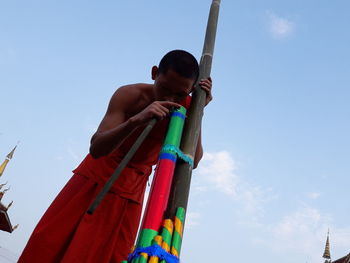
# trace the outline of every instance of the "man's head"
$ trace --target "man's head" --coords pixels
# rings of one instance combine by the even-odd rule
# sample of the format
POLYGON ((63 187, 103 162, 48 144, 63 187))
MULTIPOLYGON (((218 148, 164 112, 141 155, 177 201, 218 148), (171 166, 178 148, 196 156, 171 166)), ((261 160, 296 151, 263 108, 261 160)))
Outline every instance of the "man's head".
POLYGON ((199 74, 199 68, 198 63, 194 56, 186 51, 180 50, 174 50, 167 53, 161 60, 158 67, 154 66, 152 69, 152 79, 156 81, 154 82, 155 88, 156 98, 159 100, 167 100, 171 101, 178 102, 184 99, 187 95, 191 93, 194 85, 198 78, 199 74))

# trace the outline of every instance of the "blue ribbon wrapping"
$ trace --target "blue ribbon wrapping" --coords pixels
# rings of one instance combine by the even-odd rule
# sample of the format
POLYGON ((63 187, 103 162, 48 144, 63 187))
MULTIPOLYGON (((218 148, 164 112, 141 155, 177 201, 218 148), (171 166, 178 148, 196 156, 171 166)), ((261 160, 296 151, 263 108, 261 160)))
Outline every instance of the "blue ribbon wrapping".
POLYGON ((180 112, 176 111, 174 111, 173 113, 172 111, 171 117, 179 117, 184 120, 185 120, 186 116, 180 112))
POLYGON ((158 245, 157 244, 147 247, 136 248, 133 253, 129 254, 128 258, 128 262, 132 262, 133 259, 140 257, 140 253, 147 253, 149 257, 150 256, 157 256, 160 260, 164 260, 168 263, 180 263, 179 258, 167 252, 161 247, 158 245))
POLYGON ((163 146, 160 153, 168 151, 173 153, 175 154, 181 159, 185 162, 189 164, 192 168, 193 166, 193 159, 188 156, 182 152, 179 148, 173 145, 167 144, 163 146))

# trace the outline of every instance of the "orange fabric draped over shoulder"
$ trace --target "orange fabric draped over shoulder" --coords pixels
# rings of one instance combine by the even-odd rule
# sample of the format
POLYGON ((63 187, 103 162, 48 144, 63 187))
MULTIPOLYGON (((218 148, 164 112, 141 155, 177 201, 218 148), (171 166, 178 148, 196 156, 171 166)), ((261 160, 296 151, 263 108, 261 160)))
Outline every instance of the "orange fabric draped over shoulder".
MULTIPOLYGON (((141 214, 143 199, 147 181, 152 169, 152 165, 156 164, 168 124, 168 118, 157 123, 134 156, 100 204, 93 215, 88 215, 86 211, 141 132, 144 128, 139 128, 132 133, 117 150, 106 156, 95 159, 89 154, 75 170, 73 176, 61 191, 47 210, 35 228, 18 262, 23 263, 39 262, 44 263, 83 263, 119 263, 127 258, 136 236, 141 214)), ((191 97, 188 97, 182 104, 188 109, 191 97)))

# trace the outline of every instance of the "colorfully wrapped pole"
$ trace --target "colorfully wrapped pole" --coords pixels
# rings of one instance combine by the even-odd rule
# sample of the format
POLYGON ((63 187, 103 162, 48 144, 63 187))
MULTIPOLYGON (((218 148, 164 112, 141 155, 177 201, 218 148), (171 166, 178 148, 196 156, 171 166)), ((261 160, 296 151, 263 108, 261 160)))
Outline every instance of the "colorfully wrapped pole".
MULTIPOLYGON (((151 188, 140 231, 136 245, 136 248, 141 248, 150 246, 154 237, 157 235, 161 227, 168 201, 171 185, 173 175, 177 158, 177 150, 180 144, 184 122, 186 115, 186 109, 182 107, 172 113, 171 116, 168 131, 160 155, 151 188)), ((133 261, 133 263, 146 263, 146 257, 141 256, 133 261)))
MULTIPOLYGON (((163 241, 161 247, 167 252, 171 251, 170 250, 172 238, 173 231, 174 225, 171 219, 165 219, 163 223, 162 236, 163 241)), ((165 259, 160 262, 162 263, 166 263, 165 259)))
MULTIPOLYGON (((198 87, 196 83, 196 88, 193 94, 191 103, 188 114, 188 119, 187 119, 181 144, 181 149, 183 153, 194 159, 201 128, 201 123, 203 114, 203 110, 206 100, 206 95, 205 91, 198 87)), ((178 162, 175 169, 173 181, 166 214, 166 218, 175 218, 177 208, 182 206, 186 211, 188 200, 191 180, 192 168, 187 162, 178 162)), ((220 4, 220 0, 213 0, 211 6, 207 26, 203 50, 200 62, 200 71, 199 80, 208 78, 210 76, 217 26, 220 4)))
POLYGON ((183 227, 185 216, 185 212, 184 208, 180 207, 177 210, 176 215, 174 221, 174 228, 171 246, 171 254, 179 258, 179 256, 181 248, 182 241, 183 227))

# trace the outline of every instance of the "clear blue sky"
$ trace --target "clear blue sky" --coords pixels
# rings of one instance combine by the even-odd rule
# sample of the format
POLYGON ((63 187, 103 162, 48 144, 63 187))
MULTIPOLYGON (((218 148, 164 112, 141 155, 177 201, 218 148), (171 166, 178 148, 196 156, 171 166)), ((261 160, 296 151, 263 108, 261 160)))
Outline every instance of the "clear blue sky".
MULTIPOLYGON (((235 261, 271 263, 320 262, 328 227, 330 230, 331 250, 334 260, 350 252, 349 178, 350 136, 350 54, 348 46, 350 42, 350 3, 345 0, 228 1, 222 0, 212 74, 215 100, 206 108, 203 123, 203 142, 206 154, 200 166, 194 173, 182 258, 183 262, 212 262, 235 261)), ((90 138, 102 118, 111 94, 121 85, 139 82, 151 82, 150 70, 168 50, 185 48, 199 58, 201 53, 210 1, 197 0, 159 1, 13 1, 0 1, 0 87, 1 91, 0 158, 4 158, 16 143, 21 142, 0 183, 9 181, 11 188, 3 202, 15 201, 9 212, 13 224, 19 223, 20 227, 12 234, 0 232, 0 246, 19 254, 40 217, 63 186, 88 150, 90 138)))

